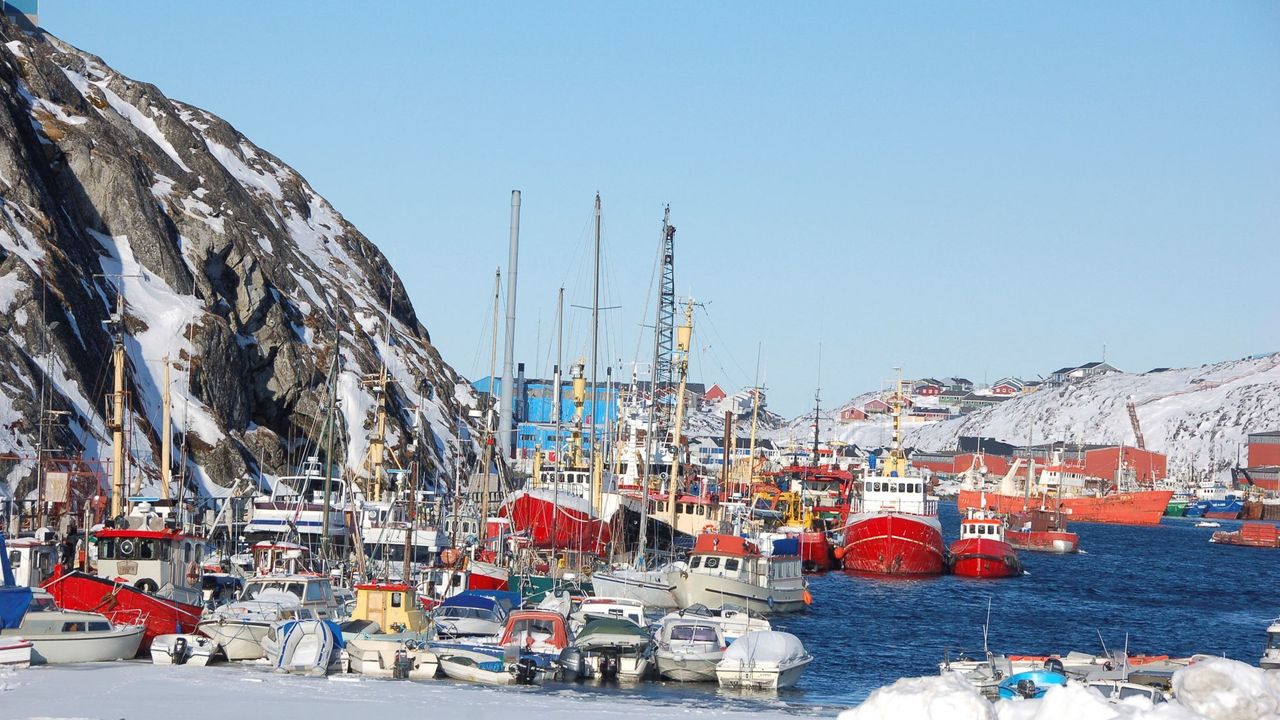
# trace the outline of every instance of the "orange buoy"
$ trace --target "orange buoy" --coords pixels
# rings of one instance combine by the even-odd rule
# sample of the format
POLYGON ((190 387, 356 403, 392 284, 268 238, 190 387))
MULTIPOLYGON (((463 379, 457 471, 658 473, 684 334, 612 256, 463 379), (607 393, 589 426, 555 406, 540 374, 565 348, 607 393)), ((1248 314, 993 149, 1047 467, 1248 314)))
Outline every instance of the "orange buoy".
POLYGON ((841 560, 845 554, 845 548, 842 546, 836 546, 833 550, 833 555, 837 560, 841 560))
POLYGON ((812 605, 813 601, 813 598, 810 592, 806 588, 803 593, 803 600, 806 605, 812 605))

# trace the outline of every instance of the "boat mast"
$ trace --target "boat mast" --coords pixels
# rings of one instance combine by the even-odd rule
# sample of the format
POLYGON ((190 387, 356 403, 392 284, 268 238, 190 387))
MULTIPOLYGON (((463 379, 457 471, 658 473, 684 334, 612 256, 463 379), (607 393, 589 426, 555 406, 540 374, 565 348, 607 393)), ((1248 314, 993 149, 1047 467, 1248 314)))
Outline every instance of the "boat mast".
POLYGON ((692 330, 693 301, 691 299, 686 306, 685 323, 677 328, 676 351, 679 356, 678 361, 679 382, 676 403, 675 418, 673 426, 673 459, 670 477, 668 505, 668 518, 674 534, 676 526, 676 511, 680 472, 682 465, 681 438, 689 354, 692 330))
POLYGON ((591 480, 591 507, 593 515, 598 515, 600 509, 598 504, 599 482, 599 449, 597 445, 597 428, 598 392, 597 379, 598 367, 599 295, 600 258, 601 242, 601 201, 599 193, 596 193, 594 205, 594 252, 592 321, 590 399, 591 416, 590 421, 590 445, 592 457, 591 480))
MULTIPOLYGON (((333 437, 336 427, 337 400, 336 396, 337 376, 341 343, 341 335, 335 332, 333 354, 331 360, 329 378, 329 400, 327 424, 325 435, 325 457, 323 489, 321 556, 323 562, 327 562, 330 539, 330 530, 329 523, 331 508, 332 467, 333 437)), ((307 488, 299 488, 300 492, 305 493, 307 488)), ((300 497, 299 502, 305 501, 305 497, 300 497)))
POLYGON ((169 500, 170 494, 172 440, 171 425, 170 361, 167 354, 163 360, 163 396, 161 430, 161 496, 163 500, 169 500))
POLYGON ((757 358, 754 383, 752 389, 752 396, 753 402, 748 461, 748 475, 747 480, 748 490, 754 481, 754 464, 759 404, 759 372, 761 352, 761 345, 758 341, 757 358))
MULTIPOLYGON (((497 350, 497 337, 499 314, 499 300, 501 285, 501 272, 499 267, 495 272, 495 276, 491 349, 489 397, 489 406, 486 412, 486 436, 483 457, 483 486, 481 492, 481 516, 482 534, 487 525, 489 506, 490 478, 490 468, 494 453, 495 444, 493 420, 493 383, 495 379, 497 350)), ((503 414, 507 413, 507 390, 511 383, 510 376, 503 378, 503 414)), ((519 195, 518 191, 513 194, 513 218, 517 216, 519 204, 519 195)), ((509 331, 512 326, 508 324, 509 331)), ((483 534, 481 539, 483 545, 483 534)))
POLYGON ((114 520, 124 512, 124 476, 123 472, 124 454, 124 414, 125 410, 124 391, 124 373, 125 355, 123 341, 124 318, 123 287, 117 289, 117 302, 116 311, 110 319, 115 331, 112 356, 113 368, 113 377, 112 414, 110 420, 110 427, 112 434, 112 489, 111 516, 114 520))
MULTIPOLYGON (((516 297, 521 191, 512 190, 508 272, 508 289, 503 378, 501 393, 499 431, 501 452, 504 460, 511 458, 513 445, 514 379, 513 371, 514 359, 514 346, 516 315, 516 297)), ((494 330, 496 343, 497 324, 495 320, 494 330)), ((491 370, 491 383, 494 375, 491 370)))
POLYGON ((402 582, 408 585, 412 585, 411 574, 411 563, 414 545, 413 541, 416 534, 416 493, 417 485, 416 476, 417 460, 413 459, 410 464, 409 483, 405 483, 408 494, 406 512, 406 525, 403 551, 402 582))
MULTIPOLYGON (((560 287, 558 294, 556 316, 557 352, 553 378, 555 389, 553 397, 553 413, 555 420, 555 438, 554 445, 555 451, 553 483, 553 494, 552 539, 553 551, 558 527, 558 499, 561 477, 563 447, 562 434, 562 372, 561 374, 563 343, 563 310, 564 288, 560 287)), ((540 482, 541 478, 534 477, 534 482, 540 482)))

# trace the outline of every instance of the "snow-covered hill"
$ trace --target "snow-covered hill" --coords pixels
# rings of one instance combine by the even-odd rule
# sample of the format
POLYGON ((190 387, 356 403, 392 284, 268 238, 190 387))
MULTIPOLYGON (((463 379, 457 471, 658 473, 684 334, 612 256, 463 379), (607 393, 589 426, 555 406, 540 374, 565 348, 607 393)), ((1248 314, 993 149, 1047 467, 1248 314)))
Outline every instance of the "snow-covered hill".
POLYGON ((395 383, 389 394, 388 442, 406 463, 411 435, 421 437, 414 450, 420 467, 448 477, 473 447, 459 422, 459 405, 475 403, 470 389, 438 355, 387 258, 291 168, 209 112, 169 98, 154 86, 124 77, 98 58, 43 32, 0 18, 0 428, 0 491, 25 496, 32 492, 42 387, 51 388, 47 407, 69 413, 50 426, 54 445, 64 454, 102 460, 111 454, 102 409, 109 383, 110 336, 104 324, 123 294, 130 405, 130 472, 145 489, 154 489, 160 430, 163 362, 172 361, 173 433, 190 448, 189 479, 200 494, 220 494, 241 475, 280 474, 317 435, 327 402, 326 375, 336 349, 339 356, 339 460, 356 473, 362 470, 376 399, 365 379, 385 362, 395 383))
MULTIPOLYGON (((999 406, 947 421, 905 426, 904 444, 923 450, 954 449, 959 436, 983 436, 1014 444, 1060 440, 1083 443, 1136 443, 1126 406, 1131 396, 1135 404, 1147 447, 1167 454, 1171 473, 1192 469, 1225 476, 1236 463, 1248 433, 1280 429, 1280 353, 1265 356, 1148 374, 1112 374, 1056 388, 1052 387, 1004 402, 999 406)), ((823 421, 823 436, 868 447, 878 447, 890 439, 886 422, 837 423, 828 418, 823 421)), ((808 421, 799 419, 783 432, 797 433, 796 427, 808 421)))

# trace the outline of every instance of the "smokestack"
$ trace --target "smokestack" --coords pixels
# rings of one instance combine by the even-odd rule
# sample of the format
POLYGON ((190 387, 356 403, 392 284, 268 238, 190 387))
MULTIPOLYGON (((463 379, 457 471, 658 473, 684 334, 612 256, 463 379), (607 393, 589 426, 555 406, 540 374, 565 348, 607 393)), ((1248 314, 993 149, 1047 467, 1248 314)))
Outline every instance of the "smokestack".
POLYGON ((503 371, 501 389, 500 414, 498 433, 499 446, 504 458, 510 459, 512 455, 513 438, 512 428, 514 388, 513 376, 517 278, 519 224, 521 196, 520 190, 512 190, 509 252, 506 326, 503 371))
POLYGON ((517 396, 515 402, 515 419, 517 423, 527 421, 528 417, 525 365, 524 363, 518 363, 516 373, 516 390, 517 396))

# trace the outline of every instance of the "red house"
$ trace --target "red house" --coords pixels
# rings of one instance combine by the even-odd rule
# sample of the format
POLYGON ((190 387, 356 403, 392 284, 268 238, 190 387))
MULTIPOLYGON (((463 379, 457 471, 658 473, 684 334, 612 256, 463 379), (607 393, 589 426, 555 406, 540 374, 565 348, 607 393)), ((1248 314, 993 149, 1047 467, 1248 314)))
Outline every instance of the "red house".
POLYGON ((717 384, 713 384, 704 394, 702 400, 707 403, 714 403, 724 399, 728 394, 717 384))
POLYGON ((919 396, 935 396, 939 395, 943 392, 944 388, 941 383, 931 380, 923 380, 914 384, 912 390, 912 394, 919 396))
POLYGON ((991 391, 993 395, 1008 396, 1018 395, 1024 391, 1026 385, 1015 378, 1003 378, 991 387, 991 391))
POLYGON ((848 422, 866 420, 867 414, 863 410, 855 406, 850 406, 840 410, 839 419, 842 422, 848 422))

